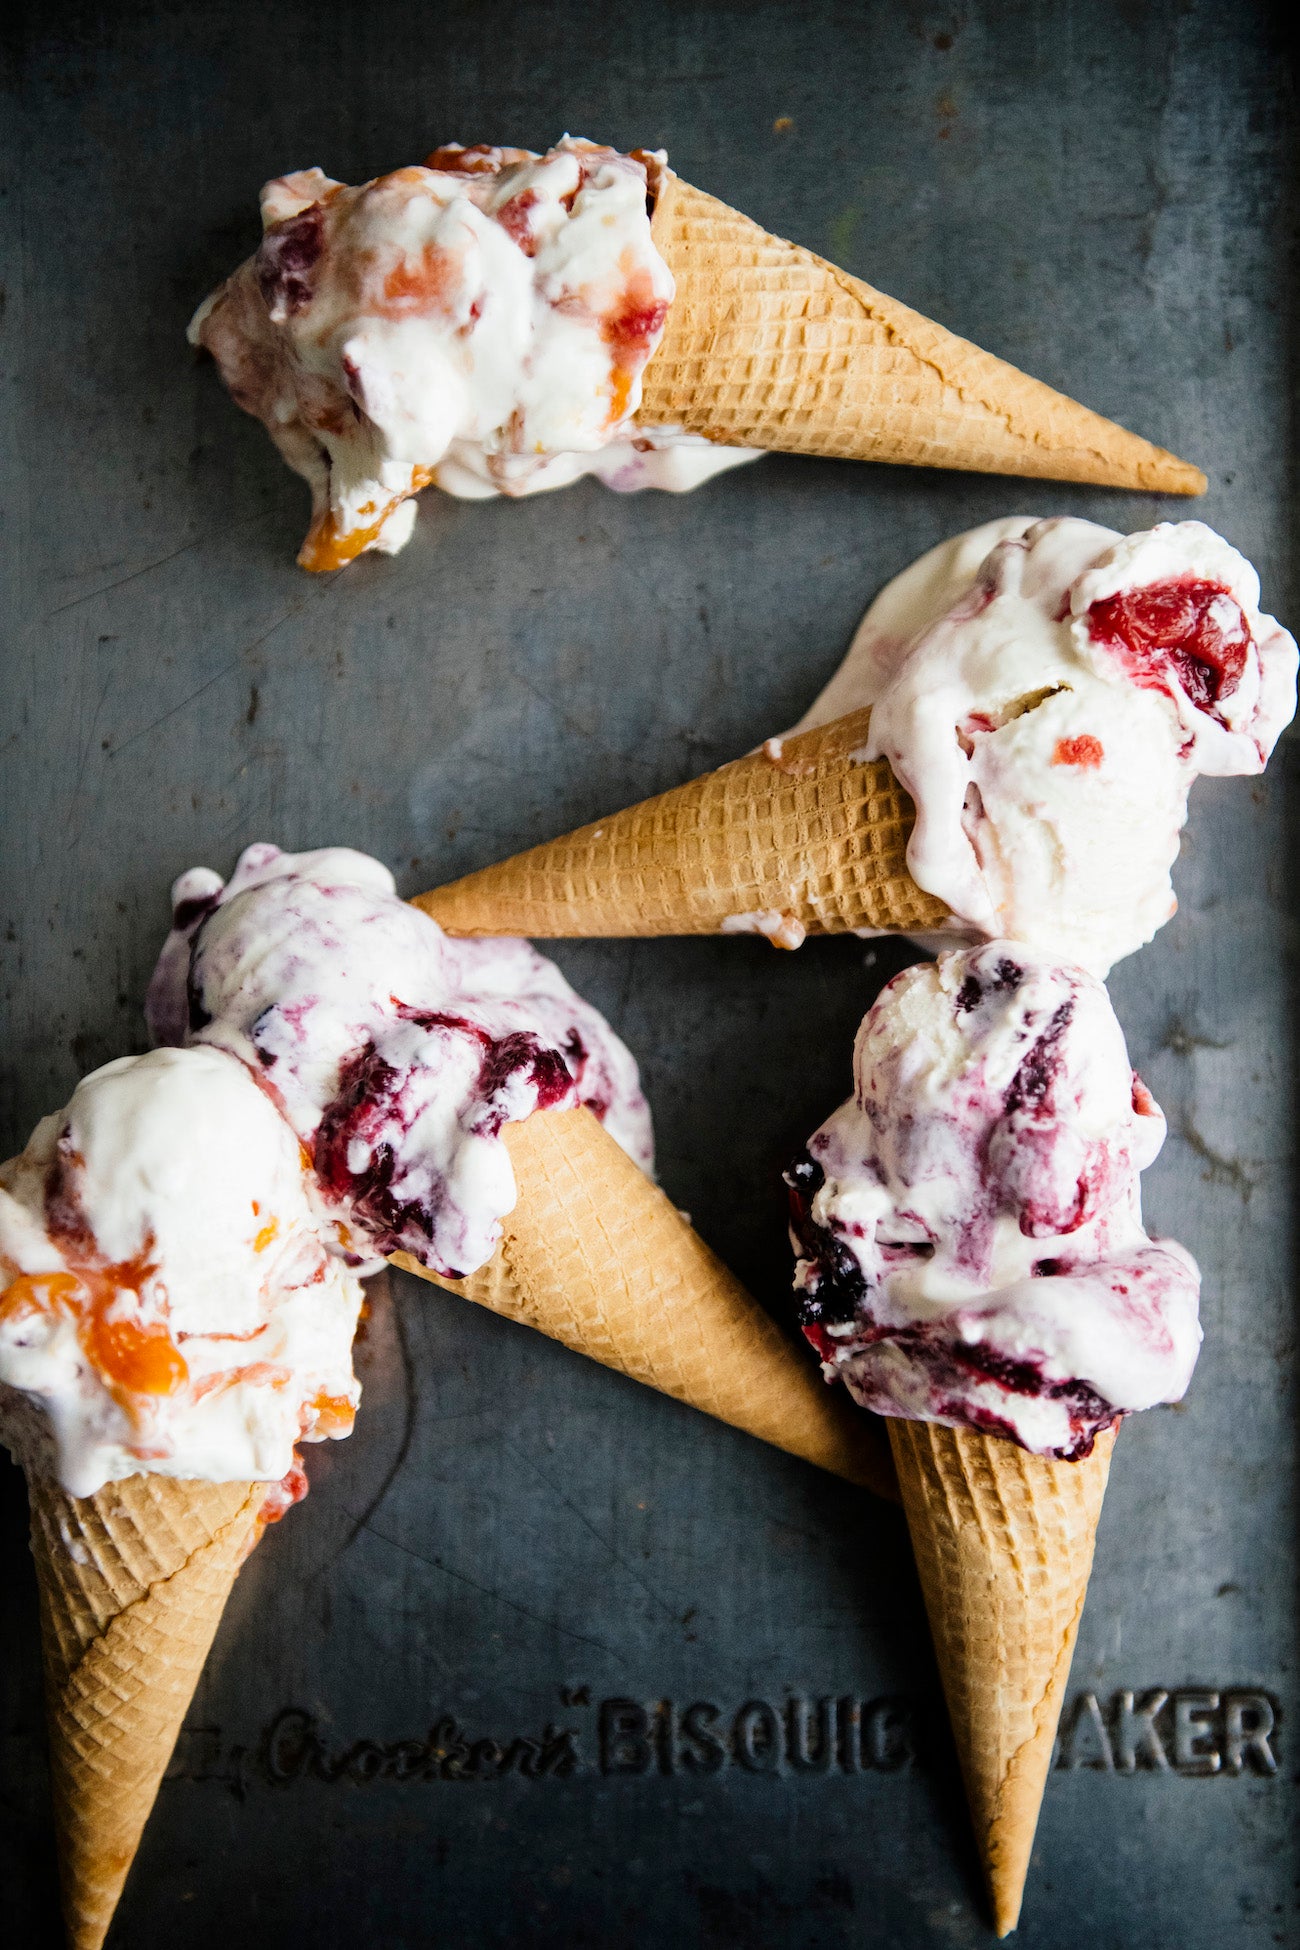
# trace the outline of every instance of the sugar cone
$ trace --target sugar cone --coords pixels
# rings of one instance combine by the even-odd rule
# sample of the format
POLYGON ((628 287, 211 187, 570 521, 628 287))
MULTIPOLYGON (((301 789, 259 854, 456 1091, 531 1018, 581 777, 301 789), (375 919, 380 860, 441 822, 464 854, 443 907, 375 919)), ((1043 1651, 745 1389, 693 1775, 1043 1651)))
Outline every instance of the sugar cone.
POLYGON ((894 1419, 888 1425, 897 1473, 998 1936, 1015 1929, 1088 1580, 1115 1431, 1099 1436, 1091 1457, 1074 1463, 1030 1455, 1011 1442, 973 1431, 894 1419))
POLYGON ((502 1130, 516 1176, 517 1202, 494 1258, 475 1275, 453 1282, 428 1272, 404 1252, 393 1263, 544 1333, 591 1358, 881 1495, 896 1495, 886 1445, 840 1390, 830 1389, 669 1202, 585 1108, 537 1113, 502 1130))
POLYGON ((646 370, 638 419, 646 425, 671 425, 732 445, 1194 495, 1207 488, 1201 471, 1081 406, 798 246, 769 235, 750 220, 667 172, 656 202, 651 233, 677 284, 663 339, 646 370))
POLYGON ((109 1484, 89 1498, 71 1498, 48 1478, 29 1469, 31 1540, 39 1587, 52 1786, 65 1919, 70 1950, 100 1950, 236 1574, 256 1535, 266 1484, 186 1482, 148 1474, 109 1484))
POLYGON ((948 916, 944 905, 915 886, 906 867, 906 849, 914 818, 913 804, 883 759, 863 763, 859 755, 868 734, 870 710, 860 710, 825 726, 778 741, 691 782, 414 899, 450 933, 550 937, 698 934, 761 926, 791 947, 806 935, 869 928, 905 931, 938 928, 948 916))

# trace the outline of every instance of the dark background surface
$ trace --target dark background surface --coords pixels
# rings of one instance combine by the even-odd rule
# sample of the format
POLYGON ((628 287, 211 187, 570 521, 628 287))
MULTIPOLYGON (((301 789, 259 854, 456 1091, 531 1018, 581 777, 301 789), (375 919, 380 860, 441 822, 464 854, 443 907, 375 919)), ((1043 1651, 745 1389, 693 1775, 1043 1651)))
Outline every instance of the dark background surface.
MULTIPOLYGON (((12 42, 4 133, 2 878, 4 1147, 14 1149, 89 1067, 143 1044, 140 1004, 177 871, 201 861, 226 871, 245 842, 351 843, 383 856, 411 892, 731 757, 795 718, 831 671, 877 586, 935 540, 1002 512, 1078 512, 1127 529, 1201 513, 1260 566, 1266 607, 1297 621, 1290 317, 1295 270, 1291 68, 1275 15, 1254 4, 684 5, 234 5, 32 7, 12 42), (308 496, 183 343, 192 305, 253 246, 261 180, 310 163, 353 181, 458 138, 545 145, 566 128, 625 146, 663 143, 684 176, 1208 469, 1212 488, 1198 509, 1091 491, 771 457, 690 497, 618 498, 591 484, 513 506, 425 499, 410 549, 315 581, 294 568, 308 496)), ((367 1398, 355 1438, 310 1455, 314 1491, 241 1577, 119 1915, 119 1945, 451 1945, 968 1946, 988 1941, 900 1516, 498 1319, 397 1278, 365 1348, 367 1398), (646 1773, 601 1771, 600 1701, 712 1703, 724 1730, 747 1701, 899 1698, 916 1723, 917 1758, 898 1769, 697 1773, 630 1745, 646 1773), (292 1707, 362 1776, 371 1750, 453 1717, 469 1741, 574 1730, 573 1771, 464 1781, 269 1780, 264 1732, 292 1707)), ((1296 1798, 1290 829, 1296 747, 1285 743, 1264 782, 1206 782, 1195 792, 1174 922, 1111 985, 1134 1058, 1169 1113, 1170 1139, 1145 1193, 1154 1229, 1178 1232, 1203 1264, 1206 1348, 1186 1407, 1130 1421, 1119 1447, 1070 1691, 1263 1688, 1282 1711, 1275 1775, 1116 1774, 1084 1763, 1050 1777, 1021 1933, 1026 1946, 1271 1944, 1295 1940, 1296 1798)), ((658 1119, 662 1182, 769 1304, 781 1305, 790 1269, 774 1182, 781 1158, 847 1091, 852 1029, 905 946, 730 940, 561 946, 556 957, 637 1051, 658 1119)), ((57 1942, 34 1600, 19 1472, 0 1465, 0 1936, 23 1948, 57 1942)))

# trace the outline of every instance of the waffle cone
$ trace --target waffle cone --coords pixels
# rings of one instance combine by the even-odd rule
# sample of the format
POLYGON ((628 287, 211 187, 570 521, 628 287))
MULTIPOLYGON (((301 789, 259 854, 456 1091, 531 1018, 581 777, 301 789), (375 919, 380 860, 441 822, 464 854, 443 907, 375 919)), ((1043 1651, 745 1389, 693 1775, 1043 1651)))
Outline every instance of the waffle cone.
POLYGON ((675 426, 729 445, 1196 495, 1207 487, 1201 471, 1065 397, 809 252, 766 232, 744 216, 667 172, 653 211, 652 237, 677 282, 663 340, 646 369, 638 418, 643 424, 675 426))
POLYGON ((53 1798, 65 1919, 70 1950, 100 1950, 238 1569, 256 1537, 265 1484, 190 1482, 145 1474, 109 1484, 89 1498, 71 1498, 47 1477, 28 1470, 32 1545, 38 1575, 53 1798))
POLYGON ((403 1252, 393 1263, 559 1340, 580 1353, 881 1495, 895 1495, 886 1445, 840 1391, 829 1388, 664 1195, 626 1155, 589 1109, 539 1112, 502 1130, 516 1177, 517 1201, 493 1260, 473 1276, 453 1282, 429 1272, 403 1252))
POLYGON ((684 785, 415 899, 450 934, 552 937, 702 934, 751 927, 794 947, 806 935, 869 928, 904 931, 936 928, 948 917, 944 905, 915 885, 905 863, 915 807, 884 759, 861 761, 871 712, 861 709, 831 724, 780 740, 684 785))
POLYGON ((1090 1457, 1074 1463, 1033 1455, 998 1437, 921 1422, 890 1420, 888 1431, 998 1937, 1016 1928, 1035 1831, 1093 1558, 1095 1535, 1108 1475, 1114 1431, 1101 1434, 1090 1457))

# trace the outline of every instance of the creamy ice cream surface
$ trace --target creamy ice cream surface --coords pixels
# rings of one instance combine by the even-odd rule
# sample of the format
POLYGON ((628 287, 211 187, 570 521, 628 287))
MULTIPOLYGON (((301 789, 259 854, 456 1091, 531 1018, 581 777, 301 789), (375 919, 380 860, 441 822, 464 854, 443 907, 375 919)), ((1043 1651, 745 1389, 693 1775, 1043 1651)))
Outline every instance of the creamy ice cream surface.
POLYGON ((1202 522, 1178 522, 1126 537, 1083 520, 1017 517, 995 522, 933 550, 887 587, 868 611, 845 663, 798 727, 803 730, 869 704, 873 713, 864 757, 886 757, 917 805, 907 864, 915 882, 950 906, 956 928, 969 936, 1011 936, 1078 962, 1099 974, 1150 939, 1176 908, 1170 879, 1191 785, 1197 775, 1258 774, 1295 710, 1297 649, 1292 635, 1259 610, 1259 579, 1247 560, 1202 522))
POLYGON ((393 554, 409 538, 416 514, 410 497, 429 482, 463 498, 527 495, 593 473, 614 489, 686 489, 753 455, 670 430, 636 425, 643 368, 660 341, 675 285, 651 238, 647 199, 664 158, 643 152, 632 155, 566 137, 543 157, 526 150, 446 145, 418 165, 352 188, 311 169, 273 180, 262 191, 263 240, 258 252, 202 304, 190 325, 190 340, 210 350, 234 400, 264 423, 283 456, 312 486, 314 519, 298 560, 311 569, 335 569, 369 548, 393 554))
POLYGON ((1009 1437, 1034 1452, 1077 1458, 1122 1413, 1182 1398, 1199 1351, 1199 1276, 1192 1258, 1177 1243, 1150 1240, 1141 1221, 1139 1174, 1156 1157, 1166 1132, 1161 1112, 1130 1067, 1124 1040, 1101 981, 1022 943, 997 941, 906 970, 886 987, 859 1029, 854 1052, 854 1095, 819 1128, 788 1173, 801 1321, 830 1378, 843 1378, 858 1402, 885 1415, 974 1427, 1009 1437))
POLYGON ((56 1473, 70 1494, 86 1496, 110 1480, 144 1471, 184 1478, 267 1481, 283 1508, 305 1489, 294 1445, 349 1433, 359 1396, 350 1354, 363 1294, 359 1280, 334 1250, 298 1140, 245 1066, 217 1049, 160 1050, 111 1063, 80 1082, 66 1109, 41 1121, 22 1155, 0 1169, 0 1424, 21 1448, 24 1407, 40 1407, 56 1473))
POLYGON ((555 966, 522 941, 450 939, 428 916, 398 900, 391 874, 377 861, 343 848, 295 855, 259 845, 246 850, 228 884, 204 868, 183 875, 174 888, 175 923, 151 986, 148 1011, 156 1041, 215 1046, 239 1057, 259 1079, 311 1156, 322 1199, 337 1228, 340 1248, 366 1268, 399 1248, 446 1276, 468 1274, 488 1261, 516 1196, 512 1171, 501 1126, 539 1109, 587 1104, 643 1169, 653 1164, 650 1119, 633 1058, 596 1010, 574 993, 555 966))

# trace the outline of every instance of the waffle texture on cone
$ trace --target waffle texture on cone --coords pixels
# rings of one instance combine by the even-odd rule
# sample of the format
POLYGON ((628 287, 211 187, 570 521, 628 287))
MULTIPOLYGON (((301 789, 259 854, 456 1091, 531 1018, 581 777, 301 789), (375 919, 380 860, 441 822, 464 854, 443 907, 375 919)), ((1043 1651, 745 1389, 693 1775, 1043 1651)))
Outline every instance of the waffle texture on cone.
POLYGON ((656 201, 651 235, 677 282, 663 340, 646 369, 638 418, 645 425, 677 426, 724 444, 1186 494, 1202 494, 1207 484, 1201 471, 1083 407, 807 251, 774 236, 727 206, 668 173, 656 201))
POLYGON ((939 927, 948 909, 913 883, 904 857, 914 818, 913 803, 884 760, 862 761, 871 712, 862 709, 826 726, 780 740, 684 785, 415 899, 448 933, 556 937, 708 934, 771 917, 763 932, 785 925, 790 946, 807 935, 871 928, 905 931, 939 927))
POLYGON ((1101 1434, 1090 1457, 1073 1463, 1034 1455, 999 1437, 922 1422, 891 1420, 888 1425, 899 1483, 998 1936, 1015 1928, 1093 1556, 1115 1432, 1101 1434))
POLYGON ((89 1498, 71 1498, 49 1479, 29 1476, 31 1540, 39 1587, 53 1797, 66 1928, 72 1950, 98 1950, 104 1939, 238 1569, 256 1537, 266 1484, 193 1482, 148 1475, 110 1483, 89 1498))
POLYGON ((541 1112, 503 1127, 519 1195, 494 1258, 474 1276, 458 1281, 439 1279, 403 1253, 393 1263, 557 1339, 580 1353, 881 1495, 895 1495, 888 1456, 870 1421, 827 1385, 658 1189, 622 1151, 589 1109, 541 1112))

